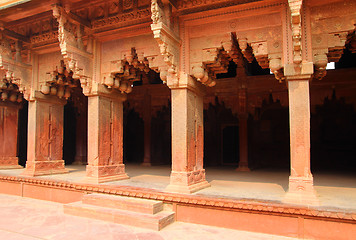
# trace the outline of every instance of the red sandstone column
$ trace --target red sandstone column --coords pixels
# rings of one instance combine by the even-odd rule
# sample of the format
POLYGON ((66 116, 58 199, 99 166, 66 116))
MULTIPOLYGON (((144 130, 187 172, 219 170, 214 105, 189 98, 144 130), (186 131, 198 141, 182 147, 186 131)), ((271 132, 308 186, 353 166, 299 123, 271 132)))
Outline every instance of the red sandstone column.
MULTIPOLYGON (((237 169, 235 170, 240 171, 250 171, 249 167, 248 166, 248 126, 247 99, 247 95, 246 80, 244 79, 242 86, 240 86, 239 93, 239 112, 238 116, 239 120, 239 165, 237 169)), ((239 75, 245 76, 244 72, 240 71, 236 71, 239 72, 243 72, 239 75)), ((241 69, 240 67, 239 70, 241 69)))
POLYGON ((235 170, 240 171, 250 171, 248 165, 248 123, 247 125, 248 119, 248 115, 246 114, 239 114, 239 165, 237 169, 235 170))
POLYGON ((18 164, 17 151, 18 124, 18 117, 19 105, 14 103, 6 102, 7 103, 0 102, 0 169, 8 169, 23 168, 18 164))
POLYGON ((147 89, 146 88, 146 92, 144 98, 143 121, 144 119, 144 160, 142 164, 144 166, 151 166, 151 97, 147 89))
POLYGON ((168 191, 186 193, 191 193, 209 186, 211 185, 205 180, 205 169, 203 169, 204 142, 203 127, 203 96, 196 90, 185 88, 171 88, 172 100, 172 170, 170 180, 170 184, 166 190, 168 191))
POLYGON ((81 165, 86 165, 87 161, 87 123, 86 112, 81 111, 77 116, 78 116, 76 126, 76 153, 75 160, 72 164, 81 165))
POLYGON ((55 174, 68 172, 65 168, 65 164, 63 159, 63 117, 65 100, 60 99, 55 96, 46 96, 39 92, 35 92, 35 97, 29 101, 28 122, 28 155, 26 164, 26 168, 22 175, 29 176, 33 176, 55 174))
POLYGON ((309 78, 305 79, 296 77, 294 78, 288 78, 289 105, 290 121, 290 140, 291 162, 291 174, 289 178, 289 189, 285 199, 286 202, 301 204, 314 205, 318 204, 318 200, 313 185, 313 177, 310 170, 310 113, 309 78))
POLYGON ((100 95, 88 96, 88 164, 86 168, 87 181, 97 183, 127 179, 128 177, 125 172, 125 166, 123 163, 123 101, 127 99, 121 94, 104 95, 100 95))

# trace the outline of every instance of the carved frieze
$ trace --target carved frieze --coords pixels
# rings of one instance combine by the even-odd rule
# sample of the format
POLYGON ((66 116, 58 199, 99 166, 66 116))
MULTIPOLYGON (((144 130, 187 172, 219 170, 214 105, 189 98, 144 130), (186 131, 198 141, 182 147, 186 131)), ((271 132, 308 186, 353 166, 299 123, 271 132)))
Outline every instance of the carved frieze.
POLYGON ((142 19, 148 18, 151 14, 149 8, 145 8, 147 9, 135 10, 128 13, 123 13, 113 16, 106 18, 99 19, 92 22, 92 25, 94 29, 122 23, 125 22, 142 19))

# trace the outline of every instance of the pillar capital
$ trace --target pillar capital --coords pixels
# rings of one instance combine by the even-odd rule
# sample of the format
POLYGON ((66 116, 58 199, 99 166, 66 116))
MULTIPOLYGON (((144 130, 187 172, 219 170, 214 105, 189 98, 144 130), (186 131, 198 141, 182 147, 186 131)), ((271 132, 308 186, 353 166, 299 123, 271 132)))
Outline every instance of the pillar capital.
POLYGON ((42 93, 39 91, 34 91, 32 95, 28 100, 30 102, 38 101, 47 103, 57 105, 65 105, 67 101, 65 99, 59 98, 55 95, 46 95, 42 93))
POLYGON ((126 93, 122 93, 112 88, 110 88, 110 89, 103 85, 103 84, 98 83, 92 85, 92 90, 90 93, 86 94, 84 94, 88 97, 103 97, 111 99, 115 101, 123 102, 127 100, 127 95, 126 93))

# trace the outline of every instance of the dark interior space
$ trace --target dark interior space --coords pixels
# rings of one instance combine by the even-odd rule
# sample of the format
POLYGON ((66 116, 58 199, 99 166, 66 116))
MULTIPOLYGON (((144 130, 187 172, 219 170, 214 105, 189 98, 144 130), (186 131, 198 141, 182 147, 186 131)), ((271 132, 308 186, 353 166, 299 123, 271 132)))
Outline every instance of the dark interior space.
POLYGON ((124 105, 123 134, 123 149, 124 163, 140 163, 143 161, 144 153, 144 125, 143 121, 138 112, 134 109, 130 107, 129 103, 126 102, 124 105))
POLYGON ((152 118, 151 123, 151 165, 171 165, 171 105, 170 100, 167 106, 163 106, 152 118))
POLYGON ((353 104, 346 104, 344 97, 338 97, 334 88, 332 97, 325 97, 323 105, 317 105, 315 111, 311 116, 311 157, 312 171, 325 170, 343 170, 352 171, 356 170, 356 114, 353 104))
POLYGON ((268 99, 263 100, 261 108, 257 108, 254 117, 249 119, 248 136, 249 134, 249 164, 252 169, 261 168, 280 168, 287 169, 290 165, 290 146, 289 123, 289 108, 281 105, 280 101, 278 99, 274 100, 271 93, 268 99))
POLYGON ((28 122, 28 101, 24 100, 23 99, 22 106, 19 111, 18 128, 18 145, 17 143, 18 151, 19 165, 25 167, 27 159, 27 142, 28 122))
POLYGON ((355 68, 356 66, 356 53, 352 53, 348 48, 345 48, 344 51, 343 55, 341 57, 338 62, 335 63, 335 69, 348 68, 355 68))
POLYGON ((64 107, 64 124, 63 131, 64 129, 63 144, 63 159, 65 160, 65 164, 71 164, 75 161, 76 151, 76 132, 77 122, 76 111, 73 102, 69 101, 68 101, 66 105, 64 107))
MULTIPOLYGON (((238 154, 231 149, 234 142, 227 141, 229 139, 234 136, 229 135, 225 135, 226 141, 223 142, 224 136, 224 127, 229 126, 236 126, 238 123, 238 118, 232 113, 231 109, 227 108, 224 102, 221 102, 216 96, 214 104, 209 104, 209 108, 204 110, 204 166, 238 165, 238 154), (225 152, 227 157, 228 161, 224 161, 223 156, 224 149, 232 152, 225 152), (230 154, 237 154, 235 160, 231 159, 235 157, 230 154)), ((232 141, 238 141, 238 134, 237 139, 232 141)), ((238 144, 234 147, 237 148, 238 144)))
POLYGON ((235 164, 239 162, 239 129, 237 125, 232 125, 228 126, 223 126, 222 129, 222 164, 225 165, 237 165, 235 164))
POLYGON ((88 106, 88 101, 86 96, 82 93, 82 89, 79 87, 73 89, 71 96, 67 101, 67 103, 64 107, 64 123, 63 130, 64 134, 63 139, 63 159, 65 160, 65 164, 71 164, 75 162, 79 164, 85 164, 87 160, 87 138, 88 106))

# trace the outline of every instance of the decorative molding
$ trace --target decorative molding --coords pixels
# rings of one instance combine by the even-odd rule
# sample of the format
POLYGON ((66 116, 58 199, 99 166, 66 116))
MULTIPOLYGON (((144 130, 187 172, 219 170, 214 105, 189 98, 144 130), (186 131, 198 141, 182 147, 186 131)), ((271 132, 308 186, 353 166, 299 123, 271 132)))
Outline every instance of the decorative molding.
POLYGON ((151 14, 149 8, 145 8, 147 9, 140 9, 127 13, 118 14, 118 15, 102 19, 94 20, 92 23, 93 29, 96 29, 126 22, 131 21, 142 19, 149 18, 151 14))

